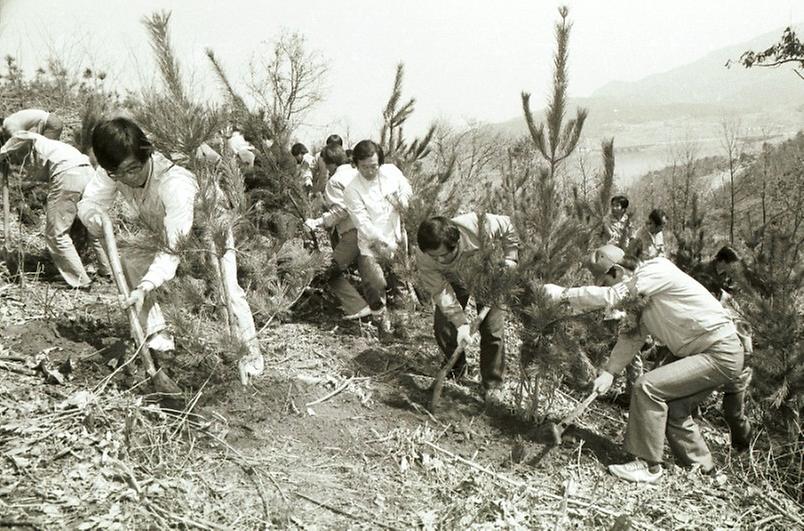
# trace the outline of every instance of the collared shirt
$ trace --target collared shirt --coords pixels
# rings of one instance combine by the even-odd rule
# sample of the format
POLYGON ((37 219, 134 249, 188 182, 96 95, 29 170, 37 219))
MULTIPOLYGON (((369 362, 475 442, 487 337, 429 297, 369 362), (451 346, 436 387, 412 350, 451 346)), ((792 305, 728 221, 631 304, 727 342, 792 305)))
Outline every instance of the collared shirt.
MULTIPOLYGON (((90 166, 89 158, 74 147, 65 143, 47 138, 37 133, 26 131, 17 131, 0 149, 0 154, 4 154, 21 149, 29 145, 32 146, 36 165, 46 166, 48 173, 51 178, 73 168, 83 166, 90 166)), ((82 192, 86 183, 82 179, 78 182, 71 182, 67 179, 62 185, 62 190, 69 191, 82 192)))
POLYGON ((155 255, 152 263, 142 280, 150 282, 156 287, 173 278, 179 263, 179 256, 167 252, 176 246, 181 237, 188 235, 193 227, 194 203, 198 188, 195 176, 185 168, 175 165, 159 153, 155 153, 151 156, 152 166, 151 173, 143 187, 131 187, 110 178, 100 167, 86 188, 82 199, 78 204, 78 214, 81 220, 94 235, 100 233, 99 220, 94 216, 98 211, 107 212, 114 202, 115 196, 119 192, 123 198, 137 213, 141 222, 154 232, 164 235, 168 250, 159 250, 155 255))
POLYGON ((338 233, 342 235, 350 230, 354 229, 354 224, 351 219, 345 203, 345 191, 351 182, 359 172, 349 164, 343 164, 337 168, 335 172, 327 182, 323 195, 325 203, 329 210, 322 215, 322 222, 324 226, 329 227, 336 226, 338 233))
POLYGON ((614 218, 610 214, 608 218, 607 223, 609 234, 608 240, 605 242, 619 247, 624 250, 631 241, 632 235, 632 228, 629 213, 624 213, 619 220, 614 218))
POLYGON ((649 334, 668 347, 675 356, 681 357, 702 352, 717 341, 737 332, 729 314, 714 296, 699 283, 684 273, 666 258, 658 257, 641 264, 630 278, 612 287, 587 286, 567 289, 562 296, 573 308, 581 311, 612 307, 625 300, 639 296, 646 297, 646 304, 642 310, 639 325, 639 333, 631 335, 620 334, 606 368, 615 375, 627 365, 644 342, 644 337, 649 334))
POLYGON ((663 231, 654 234, 644 225, 636 234, 628 247, 628 253, 642 260, 647 260, 655 258, 659 256, 667 257, 667 249, 665 243, 665 239, 663 231))
POLYGON ((412 189, 407 179, 397 167, 391 164, 384 164, 379 167, 377 176, 372 181, 366 180, 358 171, 345 191, 345 203, 354 224, 358 231, 358 246, 361 254, 365 256, 374 256, 371 246, 374 241, 397 242, 402 241, 400 211, 392 203, 391 196, 396 194, 402 209, 407 208, 412 193, 412 189))
MULTIPOLYGON (((465 258, 477 252, 480 244, 480 225, 478 216, 474 212, 454 217, 451 221, 459 228, 460 236, 457 255, 448 264, 440 263, 417 248, 416 257, 421 283, 432 296, 442 313, 457 327, 466 323, 467 319, 450 283, 452 281, 460 281, 460 266, 465 258)), ((500 240, 502 244, 506 260, 517 261, 519 241, 513 224, 508 216, 490 214, 486 214, 483 227, 489 240, 500 240)))

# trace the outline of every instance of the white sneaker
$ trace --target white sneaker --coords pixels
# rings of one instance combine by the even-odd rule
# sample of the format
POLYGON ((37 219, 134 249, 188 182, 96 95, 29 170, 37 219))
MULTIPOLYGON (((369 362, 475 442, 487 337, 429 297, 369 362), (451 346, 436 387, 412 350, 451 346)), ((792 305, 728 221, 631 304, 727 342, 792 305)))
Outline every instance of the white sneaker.
POLYGON ((361 319, 367 317, 372 313, 369 306, 365 306, 357 312, 349 315, 346 315, 342 318, 346 320, 350 320, 361 319))
POLYGON ((662 473, 661 466, 657 472, 651 472, 647 463, 640 459, 636 459, 628 463, 613 465, 609 465, 608 470, 614 475, 627 481, 635 482, 654 483, 661 477, 662 473))

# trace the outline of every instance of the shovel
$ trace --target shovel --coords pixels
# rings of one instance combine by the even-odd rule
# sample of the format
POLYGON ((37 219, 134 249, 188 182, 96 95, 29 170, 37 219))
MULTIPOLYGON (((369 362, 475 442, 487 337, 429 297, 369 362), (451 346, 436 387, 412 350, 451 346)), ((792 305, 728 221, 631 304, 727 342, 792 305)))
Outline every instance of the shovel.
MULTIPOLYGON (((151 379, 158 393, 162 394, 173 401, 180 400, 181 390, 175 382, 160 369, 156 368, 146 342, 146 338, 133 305, 127 308, 130 325, 146 372, 151 379)), ((129 295, 129 288, 121 264, 111 221, 107 214, 101 212, 104 244, 119 294, 127 299, 129 295)))
MULTIPOLYGON (((433 391, 430 406, 430 411, 435 412, 439 405, 442 391, 445 380, 449 372, 454 366, 466 346, 466 343, 461 343, 456 348, 445 365, 442 368, 437 375, 433 387, 433 391)), ((486 306, 480 310, 476 318, 471 324, 470 331, 472 335, 476 332, 483 321, 490 311, 490 307, 486 306)))
POLYGON ((562 420, 557 424, 550 422, 543 424, 539 429, 538 438, 551 446, 557 446, 561 444, 561 438, 563 433, 574 421, 578 416, 584 412, 587 408, 597 397, 598 393, 594 391, 580 403, 562 420))

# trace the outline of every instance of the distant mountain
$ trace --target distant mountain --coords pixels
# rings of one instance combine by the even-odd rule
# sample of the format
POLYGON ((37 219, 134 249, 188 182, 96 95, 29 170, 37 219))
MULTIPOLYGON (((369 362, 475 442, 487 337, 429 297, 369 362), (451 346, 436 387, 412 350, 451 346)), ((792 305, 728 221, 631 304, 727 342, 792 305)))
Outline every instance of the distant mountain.
MULTIPOLYGON (((590 110, 584 136, 591 141, 614 135, 618 146, 649 145, 666 140, 674 128, 694 129, 699 136, 711 136, 725 116, 738 117, 747 129, 769 125, 786 132, 804 127, 804 82, 790 71, 790 67, 746 69, 738 64, 726 67, 727 60, 737 60, 745 50, 763 50, 781 37, 782 28, 751 40, 712 52, 694 62, 632 82, 611 82, 598 89, 589 98, 575 98, 570 100, 570 107, 582 106, 590 110)), ((493 127, 504 133, 521 134, 526 132, 524 118, 520 116, 498 124, 493 127)), ((799 34, 804 30, 804 23, 795 27, 799 34)))

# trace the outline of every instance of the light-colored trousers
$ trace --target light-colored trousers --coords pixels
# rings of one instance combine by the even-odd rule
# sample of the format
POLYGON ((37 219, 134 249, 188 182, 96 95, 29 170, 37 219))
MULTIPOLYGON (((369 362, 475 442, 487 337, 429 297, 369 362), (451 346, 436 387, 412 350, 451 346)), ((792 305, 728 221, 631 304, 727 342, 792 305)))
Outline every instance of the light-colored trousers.
MULTIPOLYGON (((220 260, 222 280, 225 284, 230 298, 229 303, 234 320, 235 335, 247 346, 250 353, 259 355, 260 349, 252 313, 243 290, 237 280, 237 271, 236 252, 232 230, 227 233, 226 248, 218 256, 220 260)), ((148 346, 153 350, 166 351, 175 349, 173 337, 166 329, 166 322, 159 306, 155 299, 154 292, 149 292, 145 297, 139 319, 148 340, 148 346)), ((124 251, 121 260, 125 277, 131 290, 138 286, 154 259, 154 251, 149 249, 128 248, 124 251)))
MULTIPOLYGON (((93 170, 89 165, 67 170, 51 177, 48 192, 46 212, 45 241, 53 262, 68 285, 75 287, 85 287, 91 282, 70 235, 70 230, 77 217, 77 204, 85 187, 92 175, 93 170)), ((98 264, 98 273, 109 275, 110 268, 103 247, 98 239, 90 235, 89 241, 94 250, 98 264)))
POLYGON ((717 388, 738 379, 743 369, 744 355, 742 344, 735 333, 716 342, 702 353, 687 356, 653 370, 637 379, 632 390, 625 442, 626 452, 649 462, 662 462, 665 437, 677 460, 683 465, 700 464, 704 470, 710 470, 714 465, 712 456, 692 416, 695 407, 717 388))

